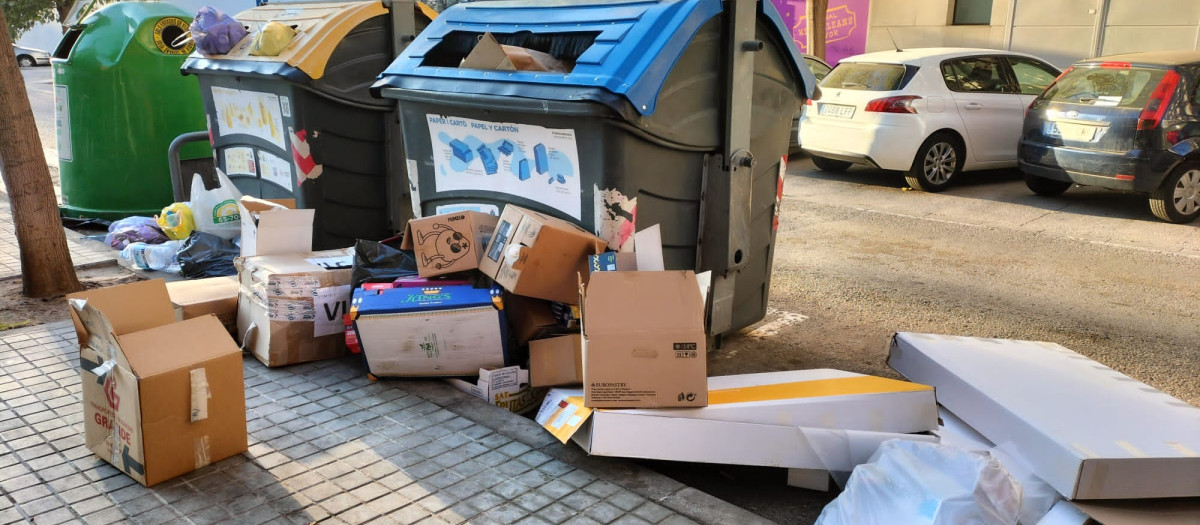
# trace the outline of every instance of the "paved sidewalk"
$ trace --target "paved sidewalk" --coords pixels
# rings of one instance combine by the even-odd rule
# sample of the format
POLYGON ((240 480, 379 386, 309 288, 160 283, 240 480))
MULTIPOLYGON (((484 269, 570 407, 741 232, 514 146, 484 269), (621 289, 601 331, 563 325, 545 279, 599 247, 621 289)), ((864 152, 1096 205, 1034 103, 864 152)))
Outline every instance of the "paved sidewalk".
MULTIPOLYGON (((9 201, 6 194, 0 192, 0 279, 15 277, 21 275, 21 269, 19 253, 9 201)), ((64 228, 72 260, 76 268, 80 269, 117 264, 118 252, 99 242, 86 239, 80 234, 64 228)))
POLYGON ((270 370, 251 357, 244 359, 250 451, 147 490, 96 457, 83 445, 77 347, 72 324, 63 322, 0 333, 0 524, 25 521, 37 524, 130 522, 137 523, 478 523, 482 524, 607 523, 764 523, 764 519, 622 459, 586 457, 575 445, 563 446, 533 422, 483 402, 438 381, 368 381, 355 356, 270 370))

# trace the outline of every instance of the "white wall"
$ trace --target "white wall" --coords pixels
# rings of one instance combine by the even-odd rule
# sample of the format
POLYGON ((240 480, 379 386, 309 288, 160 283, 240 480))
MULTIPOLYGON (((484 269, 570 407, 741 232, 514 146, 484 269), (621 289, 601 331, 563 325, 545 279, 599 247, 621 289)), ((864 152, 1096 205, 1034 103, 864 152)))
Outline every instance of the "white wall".
MULTIPOLYGON (((61 27, 56 24, 39 24, 22 35, 16 42, 19 45, 45 50, 52 53, 57 46, 62 36, 61 27)), ((178 6, 185 11, 194 15, 200 9, 208 4, 232 15, 255 6, 254 0, 167 0, 168 3, 178 6)))
POLYGON ((893 44, 888 32, 900 47, 979 47, 1003 49, 1008 36, 1010 49, 1039 56, 1062 68, 1078 60, 1096 55, 1171 49, 1200 49, 1200 0, 993 0, 992 18, 989 26, 955 26, 951 24, 953 0, 871 0, 870 21, 866 51, 890 50, 893 44), (1108 8, 1107 16, 1102 20, 1106 3, 1108 8))

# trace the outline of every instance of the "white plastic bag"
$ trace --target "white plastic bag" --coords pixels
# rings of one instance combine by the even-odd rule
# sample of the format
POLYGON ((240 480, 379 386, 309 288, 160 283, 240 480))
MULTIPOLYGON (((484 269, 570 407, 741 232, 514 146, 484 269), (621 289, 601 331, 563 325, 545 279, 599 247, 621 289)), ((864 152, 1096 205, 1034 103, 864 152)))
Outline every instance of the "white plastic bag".
POLYGON ((241 234, 241 229, 238 202, 242 195, 230 180, 221 170, 217 168, 218 187, 211 190, 206 189, 200 174, 194 174, 191 189, 191 208, 196 230, 215 235, 229 241, 241 234))
POLYGON ((843 492, 823 510, 816 525, 1012 525, 1016 523, 1021 506, 1022 488, 995 458, 989 455, 934 443, 891 440, 882 444, 869 462, 855 468, 843 492))

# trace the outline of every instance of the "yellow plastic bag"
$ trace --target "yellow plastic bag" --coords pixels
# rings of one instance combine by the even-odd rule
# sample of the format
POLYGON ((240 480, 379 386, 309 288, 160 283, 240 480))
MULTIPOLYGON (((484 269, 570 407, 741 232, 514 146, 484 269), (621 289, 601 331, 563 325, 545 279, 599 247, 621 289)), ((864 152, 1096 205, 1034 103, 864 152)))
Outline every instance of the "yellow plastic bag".
POLYGON ((166 207, 162 210, 161 214, 155 217, 157 223, 166 235, 172 240, 183 240, 188 238, 195 228, 194 220, 191 209, 187 204, 176 202, 166 207))
POLYGON ((254 35, 250 54, 256 56, 277 56, 288 46, 297 33, 295 29, 279 22, 272 21, 263 26, 261 30, 254 35))

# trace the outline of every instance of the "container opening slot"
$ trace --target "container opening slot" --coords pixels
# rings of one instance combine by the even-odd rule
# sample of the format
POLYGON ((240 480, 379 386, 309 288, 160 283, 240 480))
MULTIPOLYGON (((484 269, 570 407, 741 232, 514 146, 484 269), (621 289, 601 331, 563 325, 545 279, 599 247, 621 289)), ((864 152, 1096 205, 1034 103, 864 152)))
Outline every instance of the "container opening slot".
MULTIPOLYGON (((577 59, 590 48, 600 34, 599 31, 561 32, 555 33, 535 33, 526 31, 511 33, 491 33, 500 44, 525 48, 548 54, 563 62, 569 70, 573 68, 577 59)), ((439 67, 459 67, 460 63, 471 53, 483 35, 483 32, 452 31, 447 34, 426 55, 421 65, 439 67)))
POLYGON ((84 25, 72 26, 63 37, 58 46, 53 54, 54 58, 63 59, 69 58, 70 53, 86 27, 84 25))
POLYGON ((175 43, 184 33, 184 29, 174 25, 167 25, 162 31, 162 41, 165 43, 167 47, 173 50, 179 50, 185 48, 189 42, 188 40, 182 41, 177 44, 175 43))

